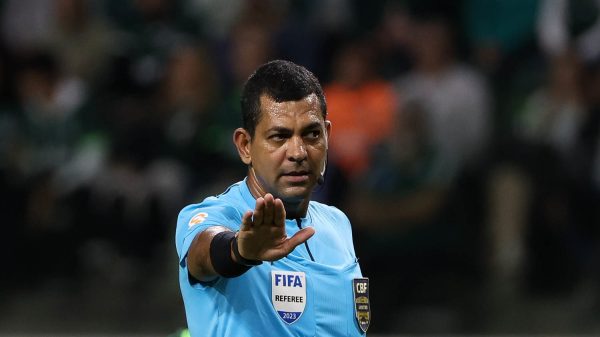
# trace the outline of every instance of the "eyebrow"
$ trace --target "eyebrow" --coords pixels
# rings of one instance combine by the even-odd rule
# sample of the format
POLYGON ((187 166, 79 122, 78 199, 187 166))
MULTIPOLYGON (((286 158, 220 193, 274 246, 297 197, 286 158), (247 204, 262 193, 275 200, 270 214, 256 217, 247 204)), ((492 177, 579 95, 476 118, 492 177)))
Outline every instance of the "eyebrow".
MULTIPOLYGON (((267 130, 267 132, 273 132, 284 133, 289 132, 292 130, 291 129, 281 126, 275 126, 267 130)), ((317 129, 321 127, 321 123, 317 122, 312 122, 302 129, 304 130, 308 130, 317 129)))
POLYGON ((303 129, 306 130, 320 128, 321 128, 321 123, 319 122, 313 122, 309 124, 303 129))
POLYGON ((275 126, 265 131, 268 133, 274 132, 279 133, 286 133, 291 131, 291 129, 284 127, 279 126, 275 126))

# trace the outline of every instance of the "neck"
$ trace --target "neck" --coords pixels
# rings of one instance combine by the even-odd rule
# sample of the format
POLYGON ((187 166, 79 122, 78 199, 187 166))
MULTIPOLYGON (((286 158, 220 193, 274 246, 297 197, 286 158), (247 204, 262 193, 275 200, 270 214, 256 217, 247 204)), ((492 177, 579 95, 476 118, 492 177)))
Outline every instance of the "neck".
POLYGON ((302 218, 306 217, 307 212, 308 208, 308 199, 304 199, 306 200, 303 200, 299 203, 292 203, 284 201, 284 205, 286 210, 286 218, 291 219, 302 218))
POLYGON ((268 191, 264 188, 265 184, 261 183, 260 179, 257 177, 255 172, 251 166, 248 171, 247 184, 251 194, 256 199, 260 197, 264 197, 267 193, 271 193, 275 198, 281 198, 285 208, 286 214, 286 218, 290 219, 299 218, 305 217, 307 213, 309 202, 309 198, 305 198, 300 200, 287 200, 279 196, 276 192, 268 191))

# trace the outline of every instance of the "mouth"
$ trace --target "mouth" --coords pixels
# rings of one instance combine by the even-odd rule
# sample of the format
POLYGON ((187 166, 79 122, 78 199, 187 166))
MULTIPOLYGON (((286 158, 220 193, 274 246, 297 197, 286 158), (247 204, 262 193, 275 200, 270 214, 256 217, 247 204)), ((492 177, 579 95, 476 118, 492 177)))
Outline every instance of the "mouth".
POLYGON ((282 177, 286 180, 291 183, 303 183, 309 180, 310 175, 310 171, 291 171, 283 174, 282 173, 282 177))

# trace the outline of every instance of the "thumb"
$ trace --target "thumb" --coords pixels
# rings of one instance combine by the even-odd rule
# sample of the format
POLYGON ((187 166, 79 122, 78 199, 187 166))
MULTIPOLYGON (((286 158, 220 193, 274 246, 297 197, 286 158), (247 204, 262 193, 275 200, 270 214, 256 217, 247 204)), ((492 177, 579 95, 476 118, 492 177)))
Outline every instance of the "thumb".
POLYGON ((291 237, 286 242, 288 250, 288 253, 294 250, 295 247, 305 242, 311 237, 313 236, 315 232, 314 228, 310 227, 307 227, 302 229, 296 233, 291 237))

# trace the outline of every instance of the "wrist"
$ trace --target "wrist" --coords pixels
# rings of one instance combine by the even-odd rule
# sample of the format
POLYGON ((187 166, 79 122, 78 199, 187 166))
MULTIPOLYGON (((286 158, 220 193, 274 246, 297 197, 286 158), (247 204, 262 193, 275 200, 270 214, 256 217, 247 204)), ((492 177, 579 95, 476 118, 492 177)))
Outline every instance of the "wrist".
POLYGON ((253 260, 247 260, 239 257, 237 261, 234 258, 234 247, 237 247, 237 242, 234 246, 235 233, 230 231, 224 231, 215 235, 212 240, 210 246, 210 252, 209 252, 213 268, 218 275, 227 278, 231 278, 239 276, 246 272, 253 266, 260 264, 262 262, 255 264, 242 264, 241 261, 247 262, 253 260))
POLYGON ((236 233, 232 241, 231 245, 231 249, 232 257, 235 262, 240 264, 246 266, 250 267, 262 264, 262 261, 258 260, 256 260, 248 259, 242 256, 239 250, 238 239, 238 233, 236 233))

